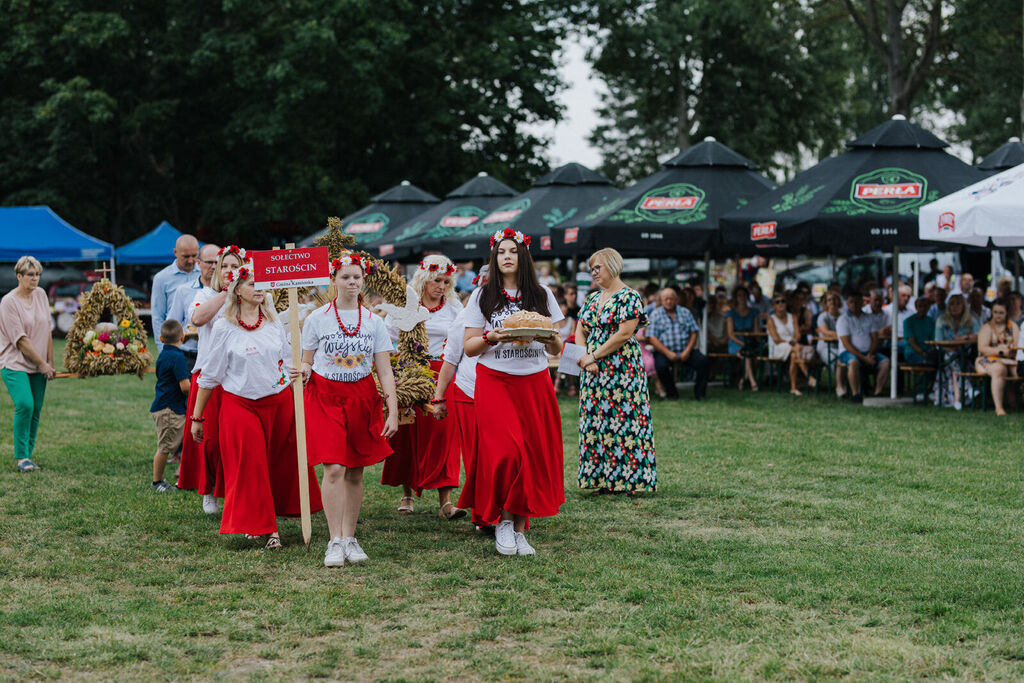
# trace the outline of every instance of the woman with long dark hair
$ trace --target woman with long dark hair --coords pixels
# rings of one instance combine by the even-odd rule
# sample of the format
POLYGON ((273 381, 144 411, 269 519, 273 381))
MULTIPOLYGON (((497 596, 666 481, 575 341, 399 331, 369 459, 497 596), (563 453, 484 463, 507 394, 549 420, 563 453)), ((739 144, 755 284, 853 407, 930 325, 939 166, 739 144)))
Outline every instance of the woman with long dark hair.
POLYGON ((472 508, 485 524, 495 524, 496 551, 504 555, 535 555, 524 534, 529 517, 554 516, 564 501, 563 457, 560 417, 544 353, 559 354, 563 343, 555 330, 517 338, 503 324, 521 312, 530 312, 540 328, 559 322, 563 317, 551 291, 539 284, 528 248, 529 238, 509 227, 492 235, 488 281, 467 300, 464 348, 466 355, 479 357, 475 393, 478 432, 476 456, 468 470, 459 506, 472 508))

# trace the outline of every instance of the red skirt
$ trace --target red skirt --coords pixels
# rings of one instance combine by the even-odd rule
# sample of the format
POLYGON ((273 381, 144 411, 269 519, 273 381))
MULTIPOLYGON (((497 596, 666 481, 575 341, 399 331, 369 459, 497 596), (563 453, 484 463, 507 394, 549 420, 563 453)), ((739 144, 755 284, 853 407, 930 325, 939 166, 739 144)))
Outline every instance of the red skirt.
POLYGON ((393 452, 383 436, 384 424, 382 402, 371 374, 356 382, 338 382, 329 380, 313 372, 305 390, 305 412, 307 436, 307 457, 310 465, 325 464, 338 464, 348 467, 366 467, 382 461, 393 452))
MULTIPOLYGON (((450 417, 438 420, 418 407, 414 407, 416 418, 413 424, 400 426, 397 434, 389 441, 394 453, 385 462, 381 483, 394 486, 405 485, 411 486, 418 496, 424 488, 430 490, 446 487, 457 487, 459 483, 460 466, 458 428, 455 420, 450 417)), ((452 403, 454 383, 446 391, 449 409, 452 403)), ((430 366, 435 372, 440 370, 443 361, 431 361, 430 366)))
POLYGON ((527 517, 554 516, 564 501, 563 451, 560 416, 551 381, 546 370, 526 376, 508 375, 478 364, 475 397, 477 436, 476 457, 467 463, 466 481, 457 506, 473 509, 475 517, 487 524, 497 524, 501 511, 527 517))
MULTIPOLYGON (((225 478, 225 498, 220 532, 224 534, 241 533, 259 535, 277 532, 276 516, 296 516, 300 514, 300 502, 293 399, 291 391, 287 390, 254 401, 223 391, 220 409, 220 446, 225 478)), ((311 513, 322 509, 320 490, 312 467, 307 467, 311 513)))
MULTIPOLYGON (((218 386, 212 392, 203 412, 204 422, 204 440, 202 444, 197 444, 192 437, 190 420, 186 420, 182 446, 181 462, 178 474, 177 488, 185 490, 195 490, 201 495, 212 494, 218 497, 224 497, 224 479, 223 466, 221 462, 218 435, 218 417, 223 390, 218 386)), ((201 374, 198 370, 191 377, 186 416, 192 417, 198 390, 197 380, 201 374)))
MULTIPOLYGON (((449 414, 455 418, 458 429, 459 439, 465 471, 469 473, 476 455, 477 445, 477 434, 476 413, 474 400, 457 387, 453 381, 454 403, 449 404, 449 414)), ((484 521, 473 508, 471 518, 473 523, 479 525, 486 525, 484 521)))

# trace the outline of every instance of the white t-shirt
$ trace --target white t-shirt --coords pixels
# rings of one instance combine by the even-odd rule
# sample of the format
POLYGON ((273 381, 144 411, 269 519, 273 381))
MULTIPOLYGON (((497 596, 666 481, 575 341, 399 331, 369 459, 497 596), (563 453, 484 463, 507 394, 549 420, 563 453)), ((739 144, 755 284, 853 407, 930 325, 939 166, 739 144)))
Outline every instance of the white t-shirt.
POLYGON ((468 356, 464 352, 464 346, 466 309, 462 309, 449 329, 448 338, 443 351, 443 360, 458 367, 454 382, 458 388, 471 398, 474 398, 475 392, 476 370, 477 358, 468 356))
POLYGON ((291 364, 291 346, 280 324, 266 322, 256 331, 248 331, 222 317, 213 326, 208 356, 197 384, 202 388, 212 389, 219 385, 226 391, 244 398, 254 400, 275 394, 287 388, 290 384, 288 375, 291 364))
POLYGON ((884 311, 879 311, 877 314, 872 312, 870 305, 865 305, 862 309, 862 317, 869 321, 871 325, 871 331, 878 331, 891 323, 891 316, 886 314, 884 311))
MULTIPOLYGON (((489 368, 512 375, 528 375, 547 370, 548 362, 544 347, 540 342, 534 341, 527 345, 519 346, 512 342, 501 343, 495 346, 489 346, 478 358, 479 363, 489 368)), ((493 321, 485 319, 480 308, 479 302, 482 288, 474 292, 467 301, 465 327, 470 328, 482 328, 485 332, 500 327, 505 319, 520 309, 518 305, 510 302, 506 303, 505 307, 495 312, 493 321)), ((557 323, 564 319, 555 298, 549 289, 545 288, 548 308, 552 322, 557 323)), ((511 297, 518 296, 518 290, 506 290, 511 297)))
MULTIPOLYGON (((444 346, 450 328, 458 315, 464 309, 462 304, 457 298, 453 297, 438 311, 430 314, 424 323, 428 338, 427 356, 432 360, 437 360, 441 359, 444 346)), ((387 330, 393 341, 398 341, 399 331, 390 316, 385 319, 387 330)))
MULTIPOLYGON (((847 313, 840 316, 836 326, 836 331, 841 340, 843 336, 849 336, 852 344, 858 351, 865 353, 870 349, 871 341, 871 334, 876 331, 868 314, 862 313, 858 318, 847 313)), ((845 347, 840 344, 839 351, 846 351, 845 347)))
MULTIPOLYGON (((915 314, 916 310, 914 303, 914 299, 911 299, 902 311, 898 310, 897 314, 898 328, 898 339, 903 339, 903 328, 904 322, 915 314)), ((886 321, 885 325, 891 325, 892 303, 883 306, 882 312, 885 316, 886 321)))
POLYGON ((216 296, 217 292, 210 287, 204 286, 194 294, 188 314, 188 322, 196 326, 198 337, 198 344, 197 357, 194 370, 199 372, 211 350, 210 342, 214 325, 223 315, 223 305, 205 325, 195 325, 193 318, 196 308, 216 296))
POLYGON ((351 331, 359 326, 358 333, 351 336, 344 334, 338 324, 333 303, 330 303, 315 310, 306 317, 301 334, 301 346, 304 351, 315 350, 312 370, 325 379, 343 382, 355 382, 362 379, 372 372, 375 353, 392 350, 393 346, 383 320, 366 308, 362 308, 362 322, 357 310, 339 310, 338 314, 347 329, 351 331))

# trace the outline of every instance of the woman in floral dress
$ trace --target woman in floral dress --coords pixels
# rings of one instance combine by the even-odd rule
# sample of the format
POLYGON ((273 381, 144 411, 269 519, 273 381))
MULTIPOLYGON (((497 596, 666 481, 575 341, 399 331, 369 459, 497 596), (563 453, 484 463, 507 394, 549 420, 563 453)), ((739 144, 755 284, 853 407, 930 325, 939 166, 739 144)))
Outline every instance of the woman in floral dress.
POLYGON ((588 350, 579 361, 581 369, 580 414, 580 464, 578 476, 578 487, 594 489, 596 494, 655 490, 657 480, 649 395, 641 348, 634 335, 638 326, 646 325, 643 300, 639 293, 625 286, 621 280, 622 258, 614 249, 601 249, 589 261, 595 284, 601 288, 589 296, 581 310, 575 342, 588 350))

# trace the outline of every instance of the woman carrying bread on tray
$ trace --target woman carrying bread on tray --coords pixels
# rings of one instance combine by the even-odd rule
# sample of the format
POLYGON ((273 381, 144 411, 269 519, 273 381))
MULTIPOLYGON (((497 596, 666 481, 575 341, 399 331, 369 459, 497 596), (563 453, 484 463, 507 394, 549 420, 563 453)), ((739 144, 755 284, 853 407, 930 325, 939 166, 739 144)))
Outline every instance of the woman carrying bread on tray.
MULTIPOLYGON (((454 419, 444 419, 443 406, 446 402, 447 395, 431 401, 429 409, 415 408, 415 423, 402 425, 389 441, 394 452, 384 463, 381 484, 403 487, 403 495, 398 508, 398 513, 409 514, 413 512, 413 491, 418 495, 424 490, 438 490, 439 517, 447 521, 466 517, 466 511, 455 507, 451 499, 452 492, 459 485, 460 455, 457 426, 454 419)), ((431 371, 440 372, 442 365, 441 357, 449 329, 463 307, 455 292, 455 265, 444 255, 431 255, 424 258, 409 284, 419 297, 421 305, 428 313, 425 325, 428 338, 428 354, 431 371)), ((397 340, 399 331, 390 317, 385 320, 393 339, 397 340)))
POLYGON ((563 457, 560 416, 548 370, 546 351, 552 355, 560 353, 563 341, 551 326, 563 317, 551 290, 539 284, 528 248, 530 238, 511 228, 497 231, 491 238, 488 282, 472 294, 466 304, 465 354, 478 357, 475 397, 478 431, 477 452, 467 473, 459 506, 472 508, 482 522, 495 525, 496 550, 503 555, 535 555, 524 534, 529 518, 555 515, 564 501, 563 457))

